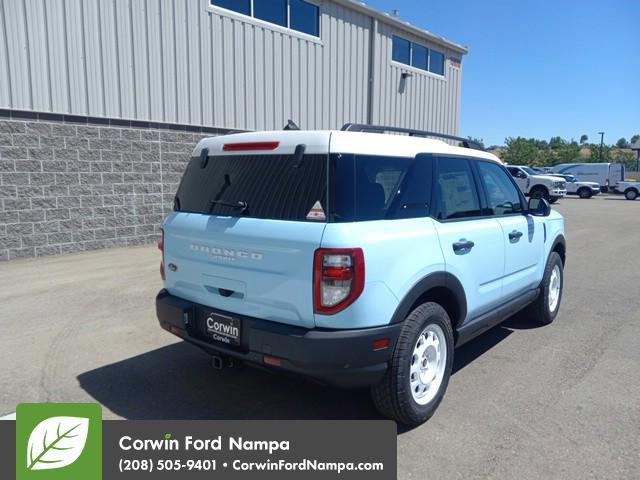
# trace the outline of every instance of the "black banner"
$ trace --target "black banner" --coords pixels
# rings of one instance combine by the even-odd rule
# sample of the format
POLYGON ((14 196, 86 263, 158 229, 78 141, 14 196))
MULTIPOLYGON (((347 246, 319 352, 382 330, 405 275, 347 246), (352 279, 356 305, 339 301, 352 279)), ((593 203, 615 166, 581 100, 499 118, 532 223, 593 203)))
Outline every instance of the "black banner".
MULTIPOLYGON (((235 479, 307 479, 396 479, 396 424, 390 421, 179 421, 125 421, 111 420, 102 422, 102 470, 104 479, 202 479, 206 478, 235 479)), ((16 442, 14 421, 0 421, 0 478, 15 478, 16 442)))

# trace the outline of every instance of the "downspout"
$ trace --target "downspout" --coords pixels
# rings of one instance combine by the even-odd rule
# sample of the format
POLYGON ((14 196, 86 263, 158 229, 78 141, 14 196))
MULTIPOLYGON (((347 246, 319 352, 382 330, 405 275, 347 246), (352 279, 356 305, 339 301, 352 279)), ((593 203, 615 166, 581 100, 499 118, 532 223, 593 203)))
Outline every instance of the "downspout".
POLYGON ((376 58, 375 51, 378 26, 378 21, 375 17, 371 17, 370 35, 369 42, 369 58, 368 79, 367 114, 366 123, 371 125, 374 122, 373 117, 373 109, 375 85, 375 60, 376 58))

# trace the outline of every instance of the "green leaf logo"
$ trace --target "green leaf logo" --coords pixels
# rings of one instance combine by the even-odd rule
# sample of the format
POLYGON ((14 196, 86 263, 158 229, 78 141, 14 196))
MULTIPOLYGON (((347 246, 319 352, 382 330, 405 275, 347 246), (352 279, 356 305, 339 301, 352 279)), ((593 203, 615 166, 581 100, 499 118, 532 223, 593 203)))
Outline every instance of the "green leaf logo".
POLYGON ((88 418, 62 416, 55 416, 47 419, 39 423, 30 434, 27 453, 27 469, 34 470, 59 469, 75 462, 81 454, 87 441, 89 422, 88 418))

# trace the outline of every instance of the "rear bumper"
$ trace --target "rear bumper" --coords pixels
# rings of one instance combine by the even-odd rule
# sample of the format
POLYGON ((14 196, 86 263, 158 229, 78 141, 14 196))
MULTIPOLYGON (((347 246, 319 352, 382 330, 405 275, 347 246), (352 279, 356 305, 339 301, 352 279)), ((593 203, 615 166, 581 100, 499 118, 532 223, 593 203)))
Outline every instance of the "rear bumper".
POLYGON ((197 304, 172 295, 163 288, 156 297, 156 312, 161 327, 212 354, 225 355, 273 370, 303 375, 329 385, 344 387, 366 387, 378 383, 384 374, 400 330, 400 324, 364 329, 346 330, 309 329, 225 312, 197 304), (197 310, 201 307, 238 318, 242 321, 241 344, 236 348, 209 339, 202 332, 198 322, 197 310), (373 340, 387 338, 391 341, 388 348, 373 351, 373 340), (279 366, 265 363, 265 356, 281 360, 279 366))

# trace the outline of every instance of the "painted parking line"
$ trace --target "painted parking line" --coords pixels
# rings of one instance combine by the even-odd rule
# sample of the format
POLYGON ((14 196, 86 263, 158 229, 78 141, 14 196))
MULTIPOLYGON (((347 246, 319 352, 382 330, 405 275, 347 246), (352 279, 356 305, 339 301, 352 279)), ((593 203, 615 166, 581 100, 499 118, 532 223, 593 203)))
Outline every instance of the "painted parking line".
POLYGON ((15 420, 16 418, 16 416, 15 412, 13 413, 11 413, 4 416, 0 417, 0 421, 3 420, 15 420))

